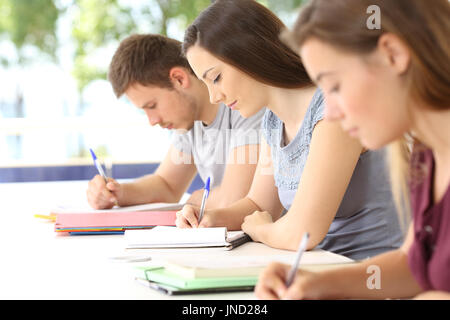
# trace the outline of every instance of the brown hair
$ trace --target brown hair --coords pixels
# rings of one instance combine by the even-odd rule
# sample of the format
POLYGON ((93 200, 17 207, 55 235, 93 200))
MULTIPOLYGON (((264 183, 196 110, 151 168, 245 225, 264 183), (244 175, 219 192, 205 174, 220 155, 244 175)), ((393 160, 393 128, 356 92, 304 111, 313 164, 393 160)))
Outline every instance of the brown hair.
POLYGON ((108 79, 111 83, 116 96, 120 98, 129 87, 135 83, 139 83, 143 85, 155 85, 162 88, 173 89, 169 76, 170 69, 176 66, 183 67, 193 74, 189 64, 181 52, 181 42, 161 35, 151 34, 140 35, 136 34, 123 40, 120 44, 111 61, 108 74, 108 79))
MULTIPOLYGON (((449 90, 450 86, 450 43, 447 38, 450 30, 450 4, 448 0, 435 0, 431 2, 419 0, 311 0, 301 11, 292 32, 287 32, 282 37, 294 47, 298 48, 311 38, 316 38, 344 51, 363 55, 371 52, 376 49, 380 36, 387 32, 395 34, 409 47, 411 54, 411 64, 406 75, 410 85, 410 97, 416 101, 424 103, 430 108, 438 110, 444 110, 449 108, 450 102, 449 90), (367 10, 370 5, 376 5, 381 10, 380 28, 371 30, 367 26, 368 15, 367 10)), ((410 167, 411 151, 411 144, 418 145, 418 141, 408 142, 406 136, 390 145, 390 174, 395 199, 400 213, 409 212, 408 177, 415 168, 410 167)))
POLYGON ((190 47, 197 44, 208 51, 219 59, 239 69, 253 78, 263 83, 282 88, 300 88, 313 85, 298 55, 279 39, 279 33, 286 28, 282 21, 267 8, 253 0, 217 0, 207 8, 206 8, 186 30, 183 45, 183 52, 186 53, 190 47))

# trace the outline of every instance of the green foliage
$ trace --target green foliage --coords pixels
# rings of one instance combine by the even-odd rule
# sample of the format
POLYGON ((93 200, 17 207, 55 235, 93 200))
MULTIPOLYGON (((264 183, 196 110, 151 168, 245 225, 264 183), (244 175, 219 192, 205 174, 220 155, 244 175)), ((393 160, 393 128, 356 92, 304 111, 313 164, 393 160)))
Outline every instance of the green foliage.
POLYGON ((129 34, 136 29, 136 25, 131 15, 131 8, 120 7, 117 0, 76 0, 74 5, 76 13, 74 16, 72 34, 77 46, 75 56, 82 56, 90 53, 95 49, 104 46, 110 42, 121 38, 124 34, 129 34))
POLYGON ((177 20, 181 29, 185 28, 188 24, 192 22, 199 13, 212 2, 209 0, 154 0, 153 2, 160 8, 160 18, 158 19, 155 15, 151 13, 149 7, 143 9, 143 13, 147 15, 157 27, 155 31, 156 32, 167 36, 167 31, 168 23, 172 20, 177 20))
POLYGON ((204 8, 210 4, 210 0, 157 0, 149 1, 147 5, 139 8, 121 6, 118 0, 78 0, 74 3, 77 7, 72 35, 76 42, 74 75, 78 83, 78 88, 81 92, 90 81, 101 78, 105 79, 107 70, 89 62, 89 56, 93 54, 98 50, 112 43, 117 45, 120 40, 129 35, 140 31, 158 33, 167 35, 168 25, 176 19, 181 29, 186 27, 204 8), (139 19, 150 22, 154 29, 141 31, 136 24, 135 15, 139 15, 139 19), (160 12, 154 12, 157 7, 160 12))
MULTIPOLYGON (((151 32, 167 35, 169 25, 174 23, 182 30, 195 19, 200 12, 210 4, 211 0, 146 0, 140 6, 134 1, 106 0, 73 0, 67 4, 65 8, 58 8, 57 4, 61 2, 57 0, 0 0, 0 40, 5 37, 12 42, 17 50, 17 63, 22 64, 28 61, 23 52, 23 47, 31 46, 55 60, 55 52, 58 47, 58 40, 56 34, 57 22, 64 12, 70 12, 63 17, 73 19, 71 35, 75 43, 74 62, 73 74, 77 81, 80 93, 93 80, 106 78, 106 65, 100 66, 90 59, 106 48, 116 47, 120 40, 133 33, 142 32, 151 32), (151 30, 144 30, 141 26, 145 21, 151 30)), ((303 0, 257 0, 277 13, 288 13, 298 8, 303 0)), ((0 65, 7 65, 12 62, 0 54, 0 65)))
MULTIPOLYGON (((0 0, 0 35, 5 35, 13 43, 17 50, 17 63, 22 64, 26 63, 29 58, 24 55, 23 49, 27 44, 35 47, 52 59, 56 60, 55 52, 58 45, 56 34, 56 25, 60 12, 52 0, 0 0)), ((6 57, 0 57, 3 63, 6 63, 6 57)))
POLYGON ((73 75, 77 81, 78 89, 80 93, 92 81, 98 79, 106 79, 106 68, 89 62, 89 57, 95 54, 97 49, 105 47, 112 42, 115 43, 126 35, 130 34, 136 30, 136 24, 131 14, 131 9, 119 6, 118 0, 76 0, 73 5, 74 9, 72 35, 76 47, 75 51, 73 75))

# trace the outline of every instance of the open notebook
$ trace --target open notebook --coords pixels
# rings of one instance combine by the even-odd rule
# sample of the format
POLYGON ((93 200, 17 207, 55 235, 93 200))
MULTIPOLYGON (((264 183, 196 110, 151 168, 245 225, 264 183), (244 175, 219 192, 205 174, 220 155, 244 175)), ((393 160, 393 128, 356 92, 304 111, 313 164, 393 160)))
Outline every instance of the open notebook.
POLYGON ((228 250, 238 246, 246 242, 250 241, 250 237, 242 231, 228 231, 225 227, 185 229, 173 227, 159 226, 149 230, 127 230, 125 233, 125 240, 128 248, 132 249, 141 248, 183 248, 206 247, 223 247, 228 250))

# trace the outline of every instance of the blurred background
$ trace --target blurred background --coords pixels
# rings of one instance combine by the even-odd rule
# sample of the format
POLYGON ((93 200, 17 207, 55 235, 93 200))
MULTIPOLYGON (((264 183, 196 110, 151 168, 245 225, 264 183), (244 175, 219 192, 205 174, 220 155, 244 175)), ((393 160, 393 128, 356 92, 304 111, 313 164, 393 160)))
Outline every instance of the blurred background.
MULTIPOLYGON (((205 7, 211 4, 210 0, 0 0, 0 182, 68 180, 79 180, 90 179, 96 172, 90 157, 89 148, 93 149, 104 162, 108 174, 116 178, 133 178, 154 171, 166 152, 171 140, 171 132, 158 127, 150 127, 144 113, 130 104, 125 97, 117 100, 106 77, 109 63, 121 40, 134 33, 159 33, 182 41, 185 29, 205 7)), ((288 27, 292 26, 302 0, 261 0, 260 2, 276 13, 288 27)))

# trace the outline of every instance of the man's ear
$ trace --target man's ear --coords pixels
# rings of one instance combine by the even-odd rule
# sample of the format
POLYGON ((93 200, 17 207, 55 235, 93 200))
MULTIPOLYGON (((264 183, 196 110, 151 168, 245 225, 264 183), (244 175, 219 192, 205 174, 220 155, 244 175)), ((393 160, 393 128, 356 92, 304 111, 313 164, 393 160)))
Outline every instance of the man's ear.
POLYGON ((401 75, 405 73, 409 68, 411 60, 411 55, 410 50, 406 44, 399 37, 394 34, 390 33, 385 33, 379 38, 378 43, 378 49, 382 56, 384 61, 388 66, 393 67, 397 74, 401 75))
POLYGON ((169 77, 171 81, 175 88, 179 88, 186 89, 190 86, 190 80, 189 75, 186 69, 182 67, 173 67, 169 72, 169 77))

